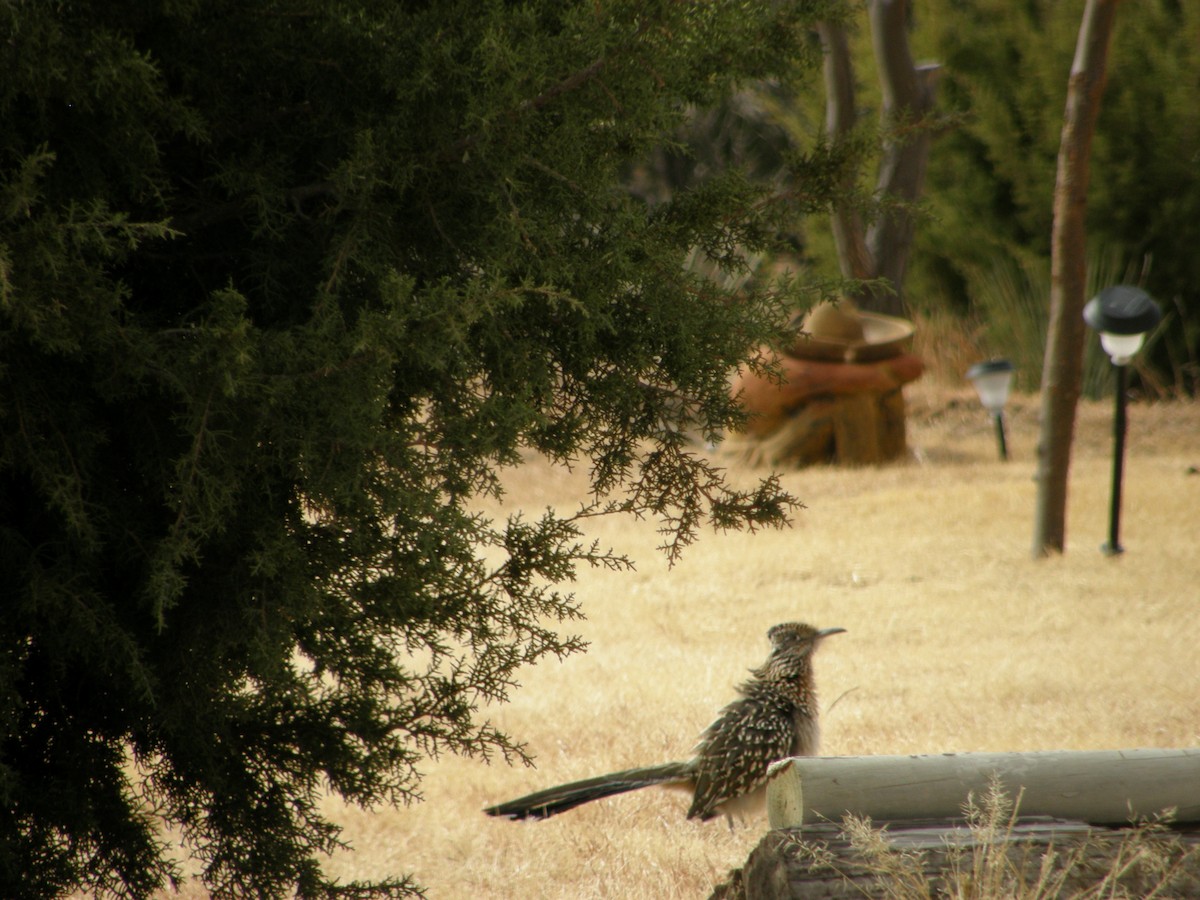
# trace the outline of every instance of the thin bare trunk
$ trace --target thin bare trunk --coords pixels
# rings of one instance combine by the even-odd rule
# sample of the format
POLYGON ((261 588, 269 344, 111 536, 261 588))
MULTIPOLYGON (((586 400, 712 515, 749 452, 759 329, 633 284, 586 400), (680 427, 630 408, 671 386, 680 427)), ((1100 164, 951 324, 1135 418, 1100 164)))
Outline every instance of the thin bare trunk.
MULTIPOLYGON (((824 77, 826 88, 826 129, 830 140, 835 143, 844 141, 857 125, 857 116, 853 68, 845 30, 839 25, 821 23, 817 28, 824 52, 824 77)), ((859 210, 851 203, 838 203, 831 213, 833 234, 843 277, 859 280, 867 280, 874 277, 874 260, 867 248, 864 225, 859 210)), ((848 171, 839 187, 844 195, 854 190, 855 172, 848 171)))
MULTIPOLYGON (((882 122, 886 133, 876 186, 876 197, 884 208, 868 231, 859 210, 850 203, 837 204, 831 219, 842 275, 853 280, 886 280, 889 289, 863 289, 854 297, 862 308, 898 315, 904 315, 903 282, 914 231, 911 207, 921 195, 932 134, 924 121, 932 110, 939 65, 914 66, 908 42, 908 0, 871 0, 868 4, 874 50, 883 97, 882 122)), ((826 129, 832 142, 844 141, 857 125, 853 68, 845 32, 841 26, 824 22, 818 29, 825 54, 824 76, 827 96, 826 129)), ((850 174, 842 186, 848 190, 854 188, 854 177, 850 174)))
POLYGON ((1082 316, 1086 290, 1085 218, 1091 144, 1105 81, 1108 47, 1119 0, 1088 0, 1081 24, 1069 82, 1055 188, 1052 239, 1050 315, 1042 383, 1038 457, 1038 487, 1033 548, 1035 558, 1065 551, 1067 487, 1077 402, 1081 391, 1081 374, 1085 327, 1082 316))
POLYGON ((933 134, 925 119, 933 108, 936 84, 941 72, 940 65, 914 65, 907 38, 907 0, 873 0, 869 6, 874 52, 880 75, 883 102, 882 109, 885 137, 876 194, 885 201, 900 204, 894 208, 885 208, 868 233, 867 244, 875 263, 875 276, 889 281, 895 293, 881 295, 873 305, 882 312, 901 316, 905 310, 903 284, 914 233, 914 217, 910 208, 921 197, 933 134))

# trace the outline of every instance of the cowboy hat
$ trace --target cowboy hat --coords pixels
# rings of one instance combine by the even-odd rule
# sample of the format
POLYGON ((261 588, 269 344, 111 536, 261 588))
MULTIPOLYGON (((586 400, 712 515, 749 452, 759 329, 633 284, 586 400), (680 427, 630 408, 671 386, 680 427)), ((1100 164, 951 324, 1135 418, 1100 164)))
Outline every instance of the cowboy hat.
POLYGON ((798 358, 852 363, 876 361, 901 354, 914 331, 912 323, 901 318, 859 311, 849 299, 843 299, 836 303, 823 302, 812 309, 803 319, 796 340, 788 350, 789 354, 798 358))

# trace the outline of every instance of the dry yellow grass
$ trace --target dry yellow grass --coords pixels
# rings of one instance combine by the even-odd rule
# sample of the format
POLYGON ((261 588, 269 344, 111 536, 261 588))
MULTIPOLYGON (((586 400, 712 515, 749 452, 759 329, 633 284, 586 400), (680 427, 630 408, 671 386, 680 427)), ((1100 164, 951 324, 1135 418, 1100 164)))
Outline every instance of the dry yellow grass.
MULTIPOLYGON (((1097 552, 1106 532, 1111 446, 1109 404, 1082 405, 1072 471, 1066 556, 1038 562, 1031 559, 1037 400, 1018 397, 1009 408, 1010 463, 998 463, 989 422, 970 395, 909 392, 911 461, 875 469, 812 469, 788 473, 784 481, 807 505, 789 531, 706 536, 671 570, 656 551, 653 526, 616 520, 598 524, 594 536, 637 559, 636 573, 582 572, 575 590, 590 618, 578 628, 592 644, 588 655, 530 669, 511 704, 489 711, 494 721, 527 741, 538 759, 536 770, 447 758, 426 766, 425 802, 412 808, 369 812, 335 809, 357 851, 332 860, 331 870, 346 878, 415 872, 435 898, 525 897, 701 898, 757 842, 766 824, 757 820, 731 832, 720 820, 705 824, 684 821, 685 798, 655 789, 602 801, 543 822, 516 823, 484 817, 481 807, 540 787, 604 771, 682 757, 748 668, 766 655, 765 630, 775 622, 798 619, 849 630, 826 643, 817 659, 826 754, 1200 746, 1200 473, 1200 408, 1195 403, 1131 407, 1122 534, 1127 553, 1112 560, 1097 552)), ((585 479, 535 465, 511 474, 507 501, 493 512, 574 505, 585 479)))

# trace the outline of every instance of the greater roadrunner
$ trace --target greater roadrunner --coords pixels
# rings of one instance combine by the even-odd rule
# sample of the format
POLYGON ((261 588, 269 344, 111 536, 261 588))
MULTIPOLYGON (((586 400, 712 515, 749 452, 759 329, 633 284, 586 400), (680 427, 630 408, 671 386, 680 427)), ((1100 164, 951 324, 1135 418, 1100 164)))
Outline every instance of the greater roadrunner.
POLYGON ((767 631, 773 648, 765 663, 751 671, 752 677, 737 688, 739 697, 724 708, 714 722, 703 733, 691 760, 624 770, 547 789, 485 809, 486 814, 514 819, 545 818, 596 799, 659 784, 688 791, 694 796, 687 817, 708 820, 721 813, 730 817, 763 808, 769 765, 782 758, 816 753, 819 739, 817 700, 812 669, 812 654, 823 638, 846 630, 841 628, 816 629, 804 623, 783 623, 767 631))

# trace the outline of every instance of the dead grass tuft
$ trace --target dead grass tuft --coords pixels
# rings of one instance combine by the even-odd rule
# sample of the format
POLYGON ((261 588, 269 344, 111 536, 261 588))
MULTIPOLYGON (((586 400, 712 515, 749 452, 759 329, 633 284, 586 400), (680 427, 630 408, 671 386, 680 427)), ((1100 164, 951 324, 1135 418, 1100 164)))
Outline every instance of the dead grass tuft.
MULTIPOLYGON (((874 879, 877 896, 893 900, 1097 900, 1152 900, 1159 897, 1190 896, 1196 885, 1195 871, 1200 867, 1200 847, 1183 845, 1168 829, 1165 821, 1146 821, 1123 833, 1094 831, 1080 839, 1065 835, 1057 840, 1032 840, 1018 829, 1020 798, 1009 798, 997 780, 981 798, 970 797, 965 807, 966 834, 937 851, 904 848, 892 842, 886 829, 875 829, 869 819, 847 817, 842 826, 853 850, 874 879)), ((836 870, 836 861, 825 865, 836 870)))

